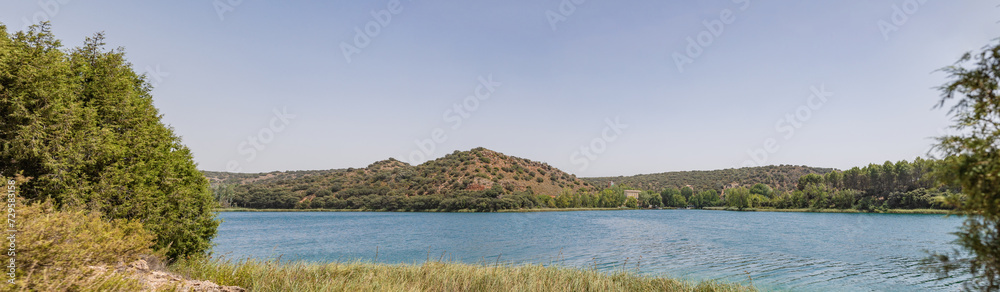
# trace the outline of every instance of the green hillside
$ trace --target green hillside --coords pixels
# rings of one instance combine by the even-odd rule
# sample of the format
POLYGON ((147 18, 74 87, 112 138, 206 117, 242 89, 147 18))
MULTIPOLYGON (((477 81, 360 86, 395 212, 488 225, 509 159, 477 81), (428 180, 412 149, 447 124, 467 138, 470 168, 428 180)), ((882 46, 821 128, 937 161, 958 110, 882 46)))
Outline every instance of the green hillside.
POLYGON ((459 197, 498 199, 505 196, 517 195, 557 195, 565 190, 572 192, 586 192, 595 190, 589 184, 548 164, 506 155, 482 147, 467 151, 457 151, 441 158, 413 166, 392 158, 374 163, 365 168, 306 171, 275 172, 254 174, 215 172, 204 172, 211 182, 219 200, 225 206, 260 208, 291 208, 342 207, 353 208, 367 200, 391 198, 401 200, 419 197, 432 196, 435 201, 459 197), (357 198, 353 204, 351 198, 357 198))
POLYGON ((612 182, 627 185, 634 188, 649 190, 661 190, 668 187, 679 188, 690 186, 696 190, 721 190, 725 187, 748 186, 758 183, 765 184, 780 192, 789 191, 796 188, 799 178, 810 173, 825 174, 835 170, 831 168, 822 168, 803 166, 782 165, 778 166, 770 166, 704 171, 688 171, 670 172, 629 176, 583 178, 583 180, 593 185, 603 187, 612 182))

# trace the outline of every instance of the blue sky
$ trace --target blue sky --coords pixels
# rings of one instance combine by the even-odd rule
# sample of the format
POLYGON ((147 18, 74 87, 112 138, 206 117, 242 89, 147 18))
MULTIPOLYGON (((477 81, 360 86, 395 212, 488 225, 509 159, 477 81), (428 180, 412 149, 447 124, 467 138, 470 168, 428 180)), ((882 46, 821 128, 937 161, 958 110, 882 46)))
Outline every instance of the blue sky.
POLYGON ((8 1, 0 11, 0 21, 15 31, 34 19, 49 19, 57 36, 69 47, 81 45, 85 37, 103 30, 110 47, 124 47, 137 72, 148 72, 155 85, 154 100, 164 119, 192 150, 200 169, 251 172, 359 167, 390 157, 413 163, 480 146, 516 156, 542 161, 580 176, 604 176, 777 164, 845 168, 923 156, 949 123, 945 110, 932 110, 946 76, 933 70, 953 63, 964 52, 981 48, 1000 35, 1000 9, 995 1, 729 1, 460 1, 261 1, 257 0, 151 1, 42 1, 8 1))

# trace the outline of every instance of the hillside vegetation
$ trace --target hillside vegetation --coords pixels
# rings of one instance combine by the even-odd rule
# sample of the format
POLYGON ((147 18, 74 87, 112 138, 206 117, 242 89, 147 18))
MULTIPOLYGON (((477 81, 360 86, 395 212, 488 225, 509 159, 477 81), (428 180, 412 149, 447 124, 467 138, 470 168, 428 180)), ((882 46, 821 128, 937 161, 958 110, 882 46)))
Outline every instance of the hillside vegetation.
POLYGON ((510 209, 512 203, 516 207, 533 207, 537 202, 524 206, 524 199, 537 201, 534 195, 557 195, 562 192, 587 192, 595 190, 588 183, 547 164, 507 155, 483 148, 476 148, 469 151, 457 151, 444 157, 415 166, 391 158, 374 163, 365 168, 312 171, 300 171, 247 174, 216 172, 204 172, 212 183, 217 198, 224 207, 273 208, 318 208, 355 209, 376 206, 380 209, 405 209, 414 210, 437 209, 441 203, 451 203, 443 209, 477 209, 473 205, 488 204, 481 209, 510 209))
POLYGON ((606 186, 611 182, 628 185, 636 188, 648 190, 662 190, 668 188, 675 188, 679 189, 688 186, 696 190, 721 190, 725 188, 736 186, 748 186, 760 183, 765 184, 780 192, 794 190, 798 183, 799 178, 808 174, 824 174, 834 171, 834 169, 803 166, 782 165, 776 166, 769 166, 703 171, 687 171, 669 172, 629 176, 607 177, 583 178, 584 181, 596 186, 606 186))
POLYGON ((261 209, 340 209, 398 211, 491 211, 542 208, 647 208, 666 207, 687 208, 726 207, 740 210, 765 208, 822 210, 829 209, 881 212, 899 209, 952 209, 951 205, 943 203, 947 197, 961 198, 960 187, 935 184, 933 172, 939 162, 920 158, 857 167, 844 171, 827 168, 788 165, 706 171, 672 172, 625 177, 579 178, 542 163, 505 155, 481 147, 464 152, 457 151, 442 158, 414 166, 392 159, 374 163, 363 169, 279 172, 252 174, 205 172, 212 182, 216 197, 223 207, 261 209), (626 190, 639 190, 636 197, 626 197, 626 190))

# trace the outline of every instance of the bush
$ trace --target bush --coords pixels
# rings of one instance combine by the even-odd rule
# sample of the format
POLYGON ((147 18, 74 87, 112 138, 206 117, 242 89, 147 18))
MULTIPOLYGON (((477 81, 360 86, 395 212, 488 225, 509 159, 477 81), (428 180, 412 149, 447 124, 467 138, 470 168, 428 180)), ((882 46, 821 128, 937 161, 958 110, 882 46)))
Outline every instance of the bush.
POLYGON ((150 94, 151 86, 145 76, 135 72, 121 50, 105 50, 102 34, 87 39, 82 47, 64 51, 46 24, 32 27, 31 31, 8 35, 5 26, 0 26, 0 141, 4 142, 0 150, 0 176, 22 175, 29 178, 20 184, 21 196, 30 199, 52 198, 56 208, 88 208, 100 212, 105 220, 129 219, 143 222, 143 226, 156 236, 155 248, 168 248, 167 255, 173 258, 206 252, 218 225, 211 208, 216 206, 204 174, 197 170, 190 151, 161 119, 150 94))
POLYGON ((136 281, 122 278, 112 274, 100 274, 94 269, 87 266, 113 266, 141 259, 160 258, 151 249, 156 236, 148 231, 138 222, 119 219, 105 222, 97 212, 78 210, 70 210, 58 211, 51 202, 44 202, 19 207, 17 215, 21 220, 18 227, 16 259, 20 267, 17 284, 5 287, 12 290, 21 289, 36 291, 60 291, 64 290, 77 291, 139 291, 143 287, 136 281))

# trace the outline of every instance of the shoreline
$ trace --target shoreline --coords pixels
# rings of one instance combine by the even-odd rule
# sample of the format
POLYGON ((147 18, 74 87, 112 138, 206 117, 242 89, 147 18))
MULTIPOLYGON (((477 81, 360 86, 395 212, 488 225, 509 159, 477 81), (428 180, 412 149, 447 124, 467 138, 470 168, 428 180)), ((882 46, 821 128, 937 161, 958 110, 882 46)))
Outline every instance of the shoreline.
MULTIPOLYGON (((467 209, 452 211, 435 210, 407 211, 400 210, 396 211, 361 209, 265 209, 243 208, 216 208, 212 212, 388 212, 411 213, 519 213, 542 212, 564 212, 587 211, 614 211, 637 210, 675 210, 679 208, 669 208, 665 207, 662 209, 641 209, 619 208, 544 208, 522 209, 507 209, 490 212, 480 212, 467 209)), ((889 209, 884 211, 868 212, 852 209, 819 209, 797 208, 787 209, 765 208, 749 208, 742 210, 738 210, 727 207, 706 207, 701 210, 744 212, 785 212, 808 213, 853 213, 876 214, 917 214, 940 215, 955 215, 952 210, 930 209, 889 209)))
POLYGON ((394 211, 380 210, 358 209, 266 209, 244 208, 216 208, 212 212, 389 212, 412 213, 516 213, 539 212, 560 212, 583 211, 606 211, 629 210, 649 210, 647 209, 611 208, 544 208, 522 209, 507 209, 490 212, 479 212, 468 209, 464 209, 453 211, 432 210, 412 211, 394 211))
POLYGON ((890 209, 883 211, 873 212, 869 212, 853 209, 819 209, 797 208, 787 209, 765 208, 747 208, 743 210, 738 210, 727 207, 707 207, 703 210, 727 211, 740 212, 785 212, 808 213, 849 213, 872 214, 919 214, 942 215, 955 215, 952 210, 930 209, 890 209))

